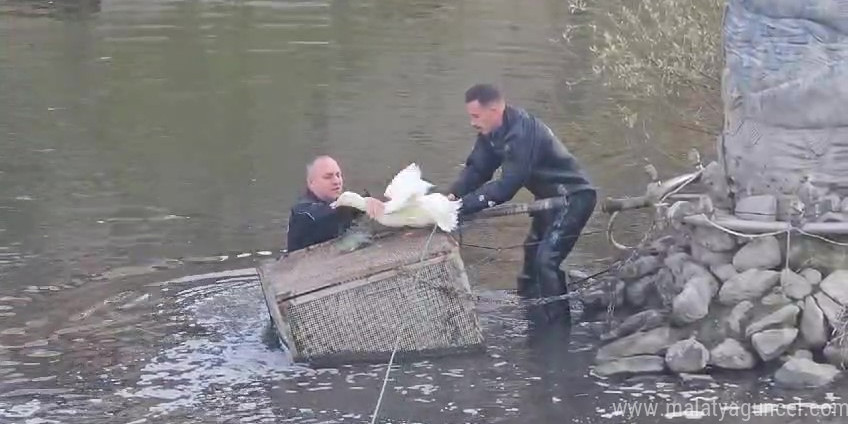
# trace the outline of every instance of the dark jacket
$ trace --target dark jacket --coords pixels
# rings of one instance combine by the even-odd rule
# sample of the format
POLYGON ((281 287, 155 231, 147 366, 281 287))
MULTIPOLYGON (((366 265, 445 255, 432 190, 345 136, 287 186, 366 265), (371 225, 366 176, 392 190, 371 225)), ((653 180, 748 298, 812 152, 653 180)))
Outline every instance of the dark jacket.
POLYGON ((504 112, 503 124, 489 135, 479 134, 472 150, 458 179, 450 188, 450 193, 462 198, 462 214, 469 214, 511 200, 520 188, 525 187, 538 199, 562 196, 585 190, 594 190, 589 178, 576 159, 546 124, 521 108, 508 105, 504 112), (499 180, 489 181, 498 167, 502 167, 502 176, 499 180))
POLYGON ((363 212, 353 208, 343 207, 332 209, 328 203, 318 198, 311 191, 307 190, 292 208, 288 225, 287 238, 287 250, 290 252, 323 242, 342 235, 363 212))

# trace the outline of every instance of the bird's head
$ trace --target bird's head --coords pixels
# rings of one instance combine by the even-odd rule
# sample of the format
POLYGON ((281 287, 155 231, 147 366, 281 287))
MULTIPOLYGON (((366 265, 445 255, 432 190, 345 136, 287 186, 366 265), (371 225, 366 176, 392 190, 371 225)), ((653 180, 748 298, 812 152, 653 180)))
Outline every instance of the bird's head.
POLYGON ((339 196, 335 201, 330 204, 330 207, 334 209, 340 206, 344 206, 353 207, 361 210, 365 210, 366 206, 365 199, 360 195, 354 192, 346 191, 339 195, 339 196))

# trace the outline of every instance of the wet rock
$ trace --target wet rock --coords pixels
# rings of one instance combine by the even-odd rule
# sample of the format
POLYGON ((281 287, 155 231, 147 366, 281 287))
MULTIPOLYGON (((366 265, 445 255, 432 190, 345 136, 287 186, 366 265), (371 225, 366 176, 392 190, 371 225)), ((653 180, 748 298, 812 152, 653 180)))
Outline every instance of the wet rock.
POLYGON ((821 290, 842 305, 848 305, 848 270, 843 270, 839 269, 829 274, 820 284, 821 290))
POLYGON ((724 283, 719 292, 719 300, 721 303, 729 306, 745 300, 750 300, 757 299, 765 295, 779 280, 780 275, 777 271, 750 269, 741 273, 724 283))
POLYGON ((624 296, 625 284, 623 281, 616 279, 606 279, 598 282, 580 293, 580 299, 584 306, 585 312, 594 312, 607 310, 610 305, 621 306, 624 304, 625 294, 624 296))
POLYGON ((813 286, 818 286, 822 280, 822 276, 821 272, 815 269, 811 268, 805 268, 799 273, 813 286))
POLYGON ((691 256, 683 252, 679 252, 670 255, 666 257, 664 261, 664 265, 671 271, 675 279, 679 281, 685 281, 686 279, 682 277, 684 266, 689 263, 693 260, 691 256))
POLYGON ((646 302, 647 298, 653 291, 656 274, 652 275, 648 275, 636 281, 627 284, 625 289, 626 301, 629 305, 636 307, 642 307, 646 302))
POLYGON ((656 256, 643 256, 635 260, 624 265, 619 272, 619 276, 624 279, 633 280, 638 279, 652 273, 656 272, 662 266, 662 261, 656 256))
POLYGON ((725 282, 739 274, 735 267, 730 262, 725 264, 716 266, 710 266, 711 271, 720 281, 725 282))
POLYGON ((781 263, 782 256, 778 240, 772 236, 754 239, 741 248, 734 256, 732 262, 738 271, 743 272, 748 270, 757 268, 762 269, 770 269, 778 267, 781 263))
POLYGON ((678 285, 675 280, 672 273, 669 269, 664 267, 657 272, 654 282, 654 286, 661 300, 664 307, 671 307, 674 297, 678 295, 683 289, 684 285, 678 285))
POLYGON ((608 293, 601 289, 589 289, 580 293, 580 299, 584 306, 584 310, 591 312, 592 311, 596 311, 606 309, 610 302, 611 297, 608 293))
POLYGON ((754 334, 772 327, 776 327, 795 326, 797 320, 797 316, 800 311, 797 305, 791 304, 783 307, 751 323, 747 328, 745 333, 746 337, 750 337, 754 334))
POLYGON ((735 239, 730 234, 718 229, 710 227, 703 227, 699 226, 694 229, 693 234, 693 245, 699 245, 714 252, 723 252, 732 250, 737 247, 735 239))
POLYGON ((701 343, 692 338, 673 343, 668 349, 665 356, 666 364, 670 370, 677 373, 686 372, 697 372, 702 370, 706 367, 709 357, 709 352, 701 343))
POLYGON ((785 354, 779 359, 783 362, 786 362, 794 358, 801 358, 806 359, 813 360, 813 356, 812 352, 806 349, 799 349, 790 354, 785 354))
POLYGON ((651 373, 656 373, 664 371, 665 367, 665 362, 663 357, 651 355, 641 355, 607 361, 595 366, 595 372, 601 376, 610 376, 620 374, 651 373))
POLYGON ((725 324, 727 327, 729 333, 735 337, 741 337, 743 328, 752 314, 754 305, 751 301, 742 301, 733 308, 725 320, 725 324))
POLYGON ((718 286, 718 281, 716 281, 715 276, 705 267, 695 262, 688 262, 683 264, 679 277, 687 282, 696 277, 702 277, 706 278, 710 280, 712 285, 718 286))
POLYGON ((829 323, 832 328, 838 328, 841 319, 842 307, 829 296, 823 292, 818 292, 813 296, 822 312, 823 312, 829 323))
POLYGON ((658 327, 664 324, 666 317, 664 313, 654 309, 649 309, 630 316, 615 328, 607 333, 601 335, 601 340, 606 341, 615 339, 633 334, 637 332, 650 330, 658 327))
POLYGON ((808 296, 804 301, 804 309, 802 315, 800 327, 801 335, 807 346, 814 348, 819 348, 825 345, 828 339, 827 329, 824 318, 824 314, 812 296, 808 296))
POLYGON ((763 221, 767 222, 776 220, 777 206, 777 198, 772 195, 754 195, 738 199, 736 203, 735 214, 738 218, 747 220, 758 221, 763 221))
POLYGON ((787 268, 781 271, 781 276, 780 281, 783 292, 790 298, 798 300, 803 299, 812 292, 812 284, 803 276, 794 272, 787 268))
POLYGON ((588 280, 589 278, 589 274, 584 271, 576 269, 569 269, 567 273, 570 280, 573 281, 588 280))
POLYGON ((682 384, 691 389, 705 389, 709 387, 716 382, 713 377, 707 374, 699 374, 683 373, 679 373, 678 375, 682 384))
POLYGON ((692 323, 704 317, 708 314, 712 297, 716 294, 717 286, 711 276, 706 276, 700 275, 692 278, 686 285, 681 293, 674 298, 672 308, 672 319, 675 323, 682 324, 692 323))
POLYGON ((728 338, 711 350, 710 355, 710 364, 719 368, 735 370, 743 370, 753 368, 756 364, 756 359, 753 353, 749 351, 738 341, 734 339, 728 338))
POLYGON ((672 235, 668 235, 659 238, 651 242, 648 247, 649 251, 655 254, 665 254, 673 247, 677 244, 676 238, 672 235))
POLYGON ((797 350, 794 354, 794 357, 801 358, 803 358, 813 360, 813 353, 810 351, 806 349, 799 349, 801 350, 797 350))
POLYGON ((834 366, 829 364, 819 364, 814 362, 810 359, 794 357, 788 361, 776 372, 774 377, 777 384, 782 387, 795 389, 814 388, 825 386, 833 382, 841 372, 834 366))
POLYGON ((837 337, 828 342, 823 350, 823 354, 826 358, 827 362, 843 369, 848 368, 848 340, 842 337, 837 337))
POLYGON ((799 331, 795 328, 785 328, 783 329, 774 329, 762 331, 755 334, 751 337, 751 341, 755 349, 763 361, 769 361, 778 357, 795 341, 799 331))
POLYGON ((692 243, 691 250, 692 256, 695 261, 708 266, 715 266, 732 263, 733 255, 733 251, 716 252, 711 250, 696 243, 692 243))
POLYGON ((846 250, 844 246, 834 245, 826 241, 811 237, 796 237, 791 238, 790 253, 790 265, 794 268, 808 267, 817 269, 825 275, 840 269, 848 269, 848 256, 845 252, 846 250))
POLYGON ((773 288, 771 293, 765 296, 761 300, 760 304, 767 306, 781 306, 786 305, 792 303, 792 299, 788 298, 783 292, 782 288, 779 285, 773 288))
POLYGON ((682 331, 666 326, 643 332, 638 332, 612 342, 600 348, 596 355, 596 361, 599 362, 631 356, 642 355, 651 355, 664 353, 670 345, 683 338, 682 331))
POLYGON ((625 289, 626 285, 623 280, 619 280, 615 282, 615 289, 613 299, 612 299, 617 307, 623 305, 625 300, 625 289))

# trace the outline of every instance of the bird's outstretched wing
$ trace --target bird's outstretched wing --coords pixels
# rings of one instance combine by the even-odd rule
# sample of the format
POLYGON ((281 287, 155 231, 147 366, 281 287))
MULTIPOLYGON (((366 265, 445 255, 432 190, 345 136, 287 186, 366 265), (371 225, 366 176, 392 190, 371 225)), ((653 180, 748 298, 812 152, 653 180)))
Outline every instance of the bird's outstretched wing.
POLYGON ((411 199, 417 196, 425 196, 434 185, 426 181, 421 178, 421 171, 417 164, 412 163, 395 175, 383 194, 390 200, 385 205, 384 213, 390 213, 401 208, 411 199))

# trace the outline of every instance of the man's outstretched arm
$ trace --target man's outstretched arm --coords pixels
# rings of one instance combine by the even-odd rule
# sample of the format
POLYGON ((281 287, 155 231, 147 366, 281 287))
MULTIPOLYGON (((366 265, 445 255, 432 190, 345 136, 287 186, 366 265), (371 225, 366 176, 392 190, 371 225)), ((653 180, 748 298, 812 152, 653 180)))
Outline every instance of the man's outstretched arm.
POLYGON ((474 213, 483 209, 511 200, 518 191, 526 182, 531 174, 535 159, 536 143, 534 139, 521 137, 515 133, 509 133, 505 145, 505 158, 503 162, 503 171, 500 179, 489 182, 470 193, 462 196, 462 214, 474 213))
POLYGON ((468 193, 477 189, 483 184, 491 179, 495 171, 502 163, 491 147, 482 137, 478 137, 472 150, 465 162, 465 166, 457 179, 450 187, 448 193, 457 197, 461 197, 468 193))

